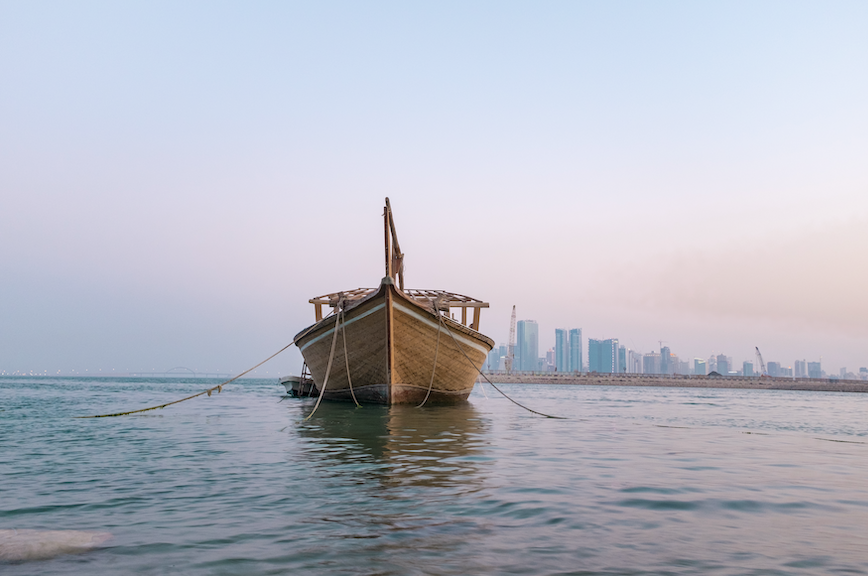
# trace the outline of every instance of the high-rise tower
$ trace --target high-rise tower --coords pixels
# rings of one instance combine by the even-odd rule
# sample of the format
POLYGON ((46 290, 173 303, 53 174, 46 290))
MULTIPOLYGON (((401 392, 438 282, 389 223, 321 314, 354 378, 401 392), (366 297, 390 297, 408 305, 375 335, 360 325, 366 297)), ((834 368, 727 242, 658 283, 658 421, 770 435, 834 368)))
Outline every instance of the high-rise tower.
POLYGON ((557 371, 565 373, 571 371, 569 342, 567 329, 555 329, 555 364, 557 371))
POLYGON ((516 363, 520 371, 536 371, 538 368, 539 348, 538 341, 539 343, 538 323, 534 320, 522 320, 517 322, 516 363))
POLYGON ((574 372, 583 372, 583 354, 582 331, 581 329, 570 329, 569 334, 570 360, 570 370, 574 372))

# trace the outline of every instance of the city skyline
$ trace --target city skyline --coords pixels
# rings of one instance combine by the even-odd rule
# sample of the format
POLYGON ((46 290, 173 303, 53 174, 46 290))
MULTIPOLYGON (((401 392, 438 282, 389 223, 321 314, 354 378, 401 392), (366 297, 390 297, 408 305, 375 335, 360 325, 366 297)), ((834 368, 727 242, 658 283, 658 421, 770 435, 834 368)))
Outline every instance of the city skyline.
MULTIPOLYGON (((868 379, 868 361, 857 367, 829 367, 829 373, 822 365, 822 360, 796 359, 790 366, 777 360, 760 359, 756 354, 752 359, 736 360, 726 354, 712 352, 707 358, 695 357, 680 357, 661 341, 659 350, 644 352, 622 346, 617 338, 602 339, 587 338, 587 363, 579 362, 578 367, 572 359, 582 357, 581 344, 582 328, 554 328, 555 346, 549 349, 541 356, 538 351, 539 325, 535 320, 524 319, 517 322, 518 329, 515 350, 521 350, 524 356, 515 369, 521 371, 594 372, 607 373, 622 372, 626 373, 704 375, 708 374, 758 376, 761 372, 758 362, 762 361, 766 368, 764 374, 774 377, 791 377, 868 379), (532 342, 525 342, 527 332, 524 326, 533 326, 532 342), (532 363, 526 355, 537 349, 536 361, 532 363), (571 335, 578 336, 574 341, 571 335)), ((493 349, 486 361, 485 368, 491 370, 505 370, 504 360, 508 349, 507 344, 501 344, 493 349)))

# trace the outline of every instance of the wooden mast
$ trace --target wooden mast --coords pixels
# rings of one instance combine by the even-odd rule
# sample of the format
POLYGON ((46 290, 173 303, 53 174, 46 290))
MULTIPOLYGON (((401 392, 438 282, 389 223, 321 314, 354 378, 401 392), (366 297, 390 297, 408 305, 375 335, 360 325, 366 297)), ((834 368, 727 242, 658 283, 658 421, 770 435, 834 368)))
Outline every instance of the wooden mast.
POLYGON ((388 196, 386 199, 386 210, 389 214, 388 218, 393 248, 391 256, 391 274, 393 278, 397 275, 398 286, 401 291, 404 291, 403 263, 403 259, 404 255, 401 250, 399 244, 393 217, 388 196))
POLYGON ((391 214, 388 198, 386 198, 386 205, 384 209, 385 264, 386 270, 386 275, 383 280, 385 292, 386 338, 386 404, 391 404, 392 390, 392 379, 394 364, 394 352, 392 294, 392 286, 394 285, 392 265, 392 251, 390 243, 392 233, 391 214))

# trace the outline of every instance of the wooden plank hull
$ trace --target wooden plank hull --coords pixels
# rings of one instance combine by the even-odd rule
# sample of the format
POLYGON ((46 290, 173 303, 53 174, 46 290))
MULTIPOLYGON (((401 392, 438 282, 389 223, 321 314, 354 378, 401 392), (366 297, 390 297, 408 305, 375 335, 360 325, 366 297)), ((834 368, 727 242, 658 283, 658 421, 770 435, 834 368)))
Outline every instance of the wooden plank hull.
MULTIPOLYGON (((345 311, 337 336, 331 370, 323 395, 325 399, 352 401, 352 392, 360 403, 397 404, 422 403, 431 385, 429 403, 454 403, 466 400, 472 389, 478 373, 494 343, 491 339, 450 319, 441 319, 450 329, 441 328, 437 314, 406 296, 392 284, 383 283, 378 291, 345 311), (437 348, 437 364, 434 370, 435 350, 437 348), (437 343, 439 329, 439 349, 437 343)), ((332 315, 295 336, 295 343, 300 349, 318 389, 322 389, 335 332, 336 318, 332 315)))

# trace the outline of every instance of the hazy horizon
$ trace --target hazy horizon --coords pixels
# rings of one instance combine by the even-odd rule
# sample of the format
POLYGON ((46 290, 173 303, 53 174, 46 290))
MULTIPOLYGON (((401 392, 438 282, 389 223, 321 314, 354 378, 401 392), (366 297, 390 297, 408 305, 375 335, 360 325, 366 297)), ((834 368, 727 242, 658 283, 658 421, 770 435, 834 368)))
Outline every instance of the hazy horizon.
MULTIPOLYGON (((480 331, 505 343, 511 309, 540 324, 540 354, 553 345, 555 327, 581 327, 586 338, 617 338, 627 347, 647 354, 662 340, 683 359, 726 353, 739 365, 759 347, 766 361, 820 360, 828 373, 868 365, 868 278, 863 261, 868 243, 868 4, 857 2, 674 3, 359 3, 0 3, 0 213, 0 261, 4 270, 0 303, 0 372, 160 371, 183 365, 200 372, 239 373, 279 350, 314 319, 311 296, 377 284, 382 275, 382 198, 390 196, 406 264, 407 287, 446 289, 486 300, 480 331)), ((302 356, 293 348, 254 375, 299 372, 302 356)))

